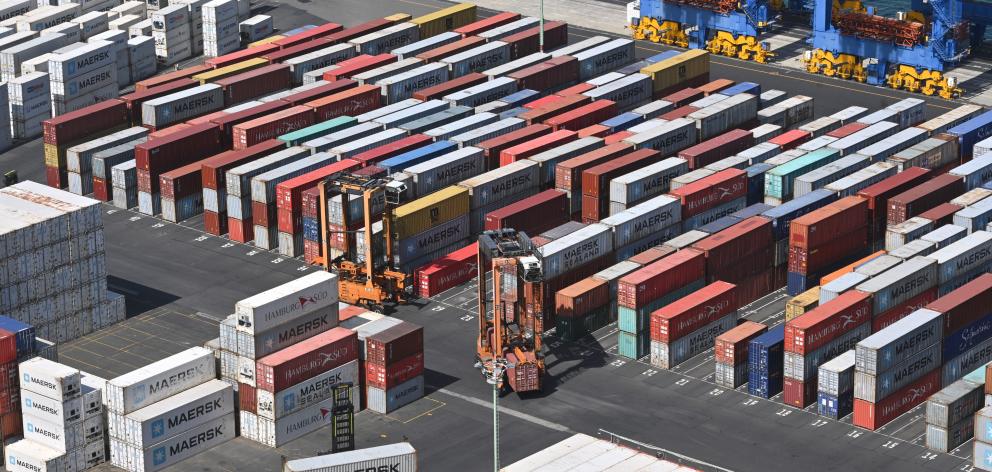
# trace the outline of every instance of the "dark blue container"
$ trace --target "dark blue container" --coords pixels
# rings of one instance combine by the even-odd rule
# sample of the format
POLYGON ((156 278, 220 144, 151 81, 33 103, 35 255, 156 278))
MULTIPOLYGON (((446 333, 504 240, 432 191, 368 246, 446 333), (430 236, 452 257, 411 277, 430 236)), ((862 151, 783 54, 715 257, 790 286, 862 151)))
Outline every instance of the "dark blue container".
POLYGON ((743 209, 729 216, 737 220, 738 222, 754 216, 758 216, 774 207, 763 203, 754 203, 756 204, 751 204, 743 209))
POLYGON ((540 93, 531 89, 523 89, 502 98, 498 101, 508 104, 512 108, 518 107, 525 103, 535 100, 541 97, 540 93))
POLYGON ((386 169, 391 173, 401 171, 407 168, 445 154, 455 151, 458 147, 456 143, 449 141, 439 141, 393 157, 379 163, 378 166, 386 169))
POLYGON ((853 412, 853 401, 854 403, 853 389, 837 397, 822 392, 818 392, 818 399, 817 406, 818 414, 825 417, 838 420, 853 412))
POLYGON ((0 329, 14 334, 15 338, 17 357, 21 358, 35 353, 35 337, 36 339, 35 329, 32 325, 4 316, 0 315, 0 329))
POLYGON ((758 163, 750 166, 745 169, 748 176, 748 183, 747 204, 750 205, 763 202, 764 194, 764 181, 765 173, 776 166, 764 163, 758 163))
POLYGON ((514 118, 529 110, 526 108, 521 107, 517 107, 501 112, 499 115, 499 119, 501 120, 509 118, 514 118))
POLYGON ((319 223, 316 218, 305 217, 302 219, 303 227, 303 238, 307 240, 320 242, 319 229, 319 223))
POLYGON ((648 64, 653 64, 679 55, 682 51, 674 50, 668 50, 660 53, 649 57, 642 60, 648 64))
POLYGON ((960 154, 962 158, 968 158, 972 157, 974 144, 992 135, 992 111, 988 111, 958 125, 949 129, 947 133, 958 137, 960 154))
POLYGON ((772 220, 773 232, 776 241, 788 238, 790 225, 793 220, 837 200, 837 196, 835 193, 825 189, 819 189, 784 203, 765 212, 762 215, 772 220))
POLYGON ((812 281, 814 284, 818 277, 808 277, 807 275, 789 271, 787 274, 787 294, 791 296, 796 296, 812 287, 807 285, 812 281))
POLYGON ((741 82, 739 83, 720 91, 721 94, 729 96, 741 93, 747 93, 759 96, 761 93, 761 87, 759 84, 752 82, 741 82))
POLYGON ((749 376, 748 390, 752 395, 769 398, 782 391, 784 363, 784 324, 780 324, 767 332, 753 339, 749 344, 748 350, 749 376))
POLYGON ((627 112, 614 117, 600 123, 603 126, 609 127, 613 133, 625 130, 644 121, 644 116, 631 112, 627 112))
POLYGON ((696 228, 698 230, 710 234, 714 234, 740 222, 740 219, 735 218, 733 215, 727 215, 700 227, 696 228))
POLYGON ((992 308, 986 308, 991 311, 989 314, 967 326, 945 337, 943 341, 942 352, 942 358, 949 361, 986 340, 992 337, 992 308))

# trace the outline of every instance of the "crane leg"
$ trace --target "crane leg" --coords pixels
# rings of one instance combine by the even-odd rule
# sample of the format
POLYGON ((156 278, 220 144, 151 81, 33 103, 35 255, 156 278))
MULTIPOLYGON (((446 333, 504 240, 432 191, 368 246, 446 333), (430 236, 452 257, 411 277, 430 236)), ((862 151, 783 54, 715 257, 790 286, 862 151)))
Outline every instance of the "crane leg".
POLYGON ((855 56, 846 54, 833 54, 832 52, 817 49, 812 52, 811 57, 806 60, 806 70, 811 73, 824 75, 830 77, 838 77, 846 80, 853 79, 862 82, 867 81, 867 74, 859 59, 855 56))
POLYGON ((714 54, 721 54, 728 57, 736 57, 743 60, 753 60, 760 63, 764 63, 776 55, 766 47, 767 46, 759 42, 755 36, 741 35, 736 36, 732 33, 723 31, 717 31, 713 38, 709 40, 706 46, 707 50, 714 54))
POLYGON ((960 97, 963 91, 956 84, 953 80, 946 77, 940 72, 927 69, 920 71, 909 65, 899 65, 894 73, 887 78, 889 86, 895 89, 901 89, 915 93, 919 92, 929 96, 938 95, 943 98, 950 99, 960 97))
POLYGON ((660 21, 654 18, 647 17, 643 17, 633 29, 632 38, 639 40, 647 40, 652 42, 681 47, 688 47, 688 37, 677 22, 662 20, 660 21))

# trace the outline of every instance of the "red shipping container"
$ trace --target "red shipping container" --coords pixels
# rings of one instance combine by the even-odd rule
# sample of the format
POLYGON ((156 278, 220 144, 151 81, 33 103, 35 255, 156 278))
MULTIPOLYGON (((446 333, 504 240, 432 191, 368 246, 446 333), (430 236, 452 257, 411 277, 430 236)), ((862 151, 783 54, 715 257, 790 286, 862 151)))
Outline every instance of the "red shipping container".
POLYGON ((102 201, 109 201, 112 197, 110 182, 104 179, 93 177, 93 198, 102 201))
POLYGON ((3 414, 0 418, 0 429, 2 429, 3 436, 7 438, 22 435, 22 429, 23 419, 20 411, 3 414))
POLYGON ((461 35, 462 37, 475 36, 483 32, 512 22, 520 19, 520 14, 512 12, 501 12, 492 16, 452 30, 452 31, 461 35))
POLYGON ((152 139, 135 146, 135 153, 136 167, 140 170, 148 171, 156 181, 159 174, 202 159, 218 153, 222 150, 221 136, 218 128, 210 123, 192 126, 164 137, 152 139))
MULTIPOLYGON (((193 118, 181 124, 190 125, 195 125, 204 123, 208 123, 215 119, 223 117, 230 114, 227 110, 222 110, 193 118)), ((153 137, 165 131, 167 131, 179 125, 177 125, 150 133, 150 136, 153 137)))
POLYGON ((304 239, 304 260, 306 264, 317 264, 320 260, 322 255, 321 246, 319 242, 304 239))
POLYGON ((595 124, 610 118, 617 114, 616 103, 609 100, 598 100, 568 112, 550 118, 544 122, 551 126, 554 131, 565 129, 575 131, 595 124))
POLYGON ((555 148, 577 139, 577 135, 574 131, 564 130, 560 130, 538 137, 534 139, 505 149, 500 152, 500 166, 505 166, 517 161, 519 161, 547 150, 555 148))
POLYGON ((801 380, 788 377, 783 377, 783 384, 782 400, 784 404, 790 405, 799 408, 804 408, 817 400, 817 382, 816 377, 810 380, 805 382, 801 380))
POLYGON ((663 97, 660 99, 672 103, 675 108, 681 107, 704 97, 704 93, 696 88, 688 87, 663 97))
POLYGON ((365 338, 366 358, 366 364, 377 364, 385 366, 391 366, 410 356, 423 352, 423 328, 412 323, 405 322, 365 338))
POLYGON ((192 65, 178 70, 172 71, 146 79, 139 81, 135 83, 135 91, 140 92, 175 81, 190 78, 195 75, 213 70, 212 66, 204 64, 192 65))
POLYGON ((371 178, 378 178, 385 177, 388 173, 387 169, 375 165, 371 165, 351 171, 353 175, 364 176, 371 178))
POLYGON ((198 161, 161 174, 159 177, 161 197, 170 200, 177 200, 195 194, 202 194, 202 176, 201 178, 202 161, 198 161))
POLYGON ((679 152, 678 157, 685 159, 688 163, 689 169, 696 169, 701 168, 725 158, 732 156, 754 145, 754 138, 752 132, 742 129, 735 129, 692 146, 679 152))
POLYGON ((886 397, 879 403, 872 403, 856 398, 854 402, 852 423, 855 426, 871 430, 876 430, 916 406, 922 403, 935 393, 941 389, 941 368, 937 368, 910 384, 903 387, 896 392, 886 397))
POLYGON ((743 306, 751 303, 786 285, 786 273, 783 266, 761 270, 757 273, 740 281, 735 282, 737 286, 738 296, 739 303, 743 306))
POLYGON ((541 92, 561 88, 578 81, 578 61, 572 56, 560 56, 544 62, 511 73, 506 76, 517 81, 519 87, 535 90, 541 92))
POLYGON ((165 137, 191 127, 195 124, 183 123, 178 123, 168 127, 150 132, 147 139, 151 139, 165 137))
POLYGON ((466 51, 482 45, 486 44, 486 40, 483 38, 472 36, 417 54, 415 57, 422 60, 426 63, 430 63, 438 61, 446 57, 466 51))
POLYGON ((781 147, 783 152, 793 149, 809 140, 811 137, 810 133, 802 130, 789 130, 769 140, 770 143, 775 144, 781 147))
POLYGON ((634 133, 626 130, 620 132, 608 135, 604 137, 604 144, 608 145, 620 142, 626 138, 632 136, 634 133))
POLYGON ((226 172, 231 169, 240 165, 251 162, 265 156, 286 148, 285 143, 276 139, 272 139, 241 150, 226 151, 213 156, 201 162, 202 166, 201 174, 203 188, 216 189, 226 189, 226 172))
POLYGON ((806 249, 815 248, 828 243, 867 224, 867 200, 861 197, 849 196, 793 220, 790 224, 789 246, 806 249))
POLYGON ((388 367, 383 365, 369 362, 365 362, 366 380, 366 384, 370 387, 382 389, 390 389, 423 374, 424 370, 424 354, 421 352, 408 357, 388 367))
POLYGON ((661 115, 658 118, 669 121, 674 120, 679 118, 683 118, 696 111, 698 111, 698 107, 688 106, 690 105, 685 105, 677 108, 661 115))
POLYGON ((887 223, 891 225, 901 223, 909 219, 950 200, 960 195, 966 191, 963 178, 948 174, 942 174, 934 177, 889 199, 887 213, 887 223))
POLYGON ((282 49, 286 49, 287 47, 303 43, 328 36, 342 30, 343 26, 335 23, 327 23, 307 30, 272 42, 275 45, 282 49))
POLYGON ((415 288, 421 297, 430 297, 461 284, 477 276, 477 250, 478 243, 476 242, 453 252, 444 257, 417 269, 414 272, 415 288))
POLYGON ((227 217, 228 227, 228 237, 233 241, 242 243, 246 243, 252 241, 254 236, 254 232, 251 218, 246 220, 236 219, 232 217, 227 217))
POLYGON ((867 127, 868 125, 863 123, 855 122, 846 124, 835 130, 831 131, 826 134, 827 136, 834 137, 839 139, 850 135, 867 127))
POLYGON ((871 295, 855 290, 850 290, 831 300, 787 322, 785 326, 784 343, 784 351, 806 355, 834 340, 839 336, 860 326, 871 319, 871 295))
POLYGON ((225 105, 230 106, 247 101, 282 90, 287 89, 292 85, 290 67, 286 64, 271 64, 239 74, 223 78, 215 82, 223 88, 225 105))
POLYGON ((722 280, 737 284, 741 284, 746 280, 753 276, 771 269, 774 255, 774 248, 771 244, 763 247, 755 248, 747 254, 742 256, 731 264, 720 266, 710 266, 707 271, 707 282, 722 280))
POLYGON ((415 134, 387 144, 382 145, 364 152, 357 154, 351 158, 359 162, 364 166, 367 166, 407 152, 414 149, 428 145, 432 142, 432 138, 421 134, 415 134))
POLYGON ((705 257, 701 252, 691 249, 684 249, 646 266, 642 267, 623 277, 618 282, 618 292, 617 296, 618 304, 626 307, 637 308, 646 304, 671 291, 705 277, 705 257))
POLYGON ((926 307, 937 299, 939 292, 937 287, 931 289, 921 293, 910 299, 881 313, 874 313, 872 321, 872 332, 877 332, 889 326, 907 316, 918 309, 926 307))
POLYGON ((368 112, 380 107, 381 103, 381 88, 373 85, 362 85, 305 103, 304 106, 312 108, 315 122, 321 122, 342 116, 354 116, 368 112))
POLYGON ((988 315, 990 307, 992 307, 992 274, 986 273, 980 276, 946 295, 927 305, 928 309, 944 314, 944 335, 948 336, 953 333, 988 315))
POLYGON ((628 261, 636 263, 642 266, 649 264, 673 253, 676 252, 673 248, 667 247, 656 247, 654 248, 650 248, 627 259, 628 261))
POLYGON ((709 82, 696 88, 700 91, 703 92, 706 97, 712 94, 717 93, 729 87, 733 86, 735 82, 731 80, 721 78, 709 82))
POLYGON ((204 225, 204 229, 207 233, 220 236, 227 233, 227 222, 226 218, 222 219, 218 213, 204 209, 203 215, 204 225))
POLYGON ((953 215, 965 207, 950 203, 943 203, 918 215, 920 217, 933 221, 934 225, 934 228, 953 223, 953 215))
POLYGON ((109 133, 109 130, 128 124, 129 120, 127 105, 122 99, 111 99, 42 121, 44 143, 59 146, 67 145, 101 132, 109 133))
POLYGON ((507 369, 506 374, 508 382, 513 390, 517 392, 526 392, 538 390, 540 382, 540 374, 537 367, 537 358, 533 352, 523 352, 523 359, 519 359, 515 352, 509 352, 506 357, 508 362, 516 367, 511 367, 507 369))
POLYGON ((238 385, 238 396, 239 408, 241 411, 245 411, 253 413, 257 413, 257 396, 255 387, 239 382, 238 385))
POLYGON ((931 174, 931 170, 918 167, 912 167, 895 175, 885 179, 858 192, 858 196, 862 196, 868 200, 868 206, 869 210, 882 211, 883 215, 887 206, 888 199, 893 196, 899 194, 928 180, 931 174))
POLYGON ((563 97, 572 95, 581 94, 590 90, 596 88, 596 86, 583 82, 567 88, 560 90, 556 95, 563 97))
POLYGON ((563 224, 569 221, 567 196, 563 191, 549 189, 486 214, 484 230, 493 230, 511 228, 535 236, 543 232, 563 224))
POLYGON ((319 202, 320 194, 318 186, 308 189, 301 192, 301 214, 305 217, 316 218, 319 212, 319 202))
POLYGON ((571 111, 591 102, 591 98, 583 95, 573 95, 555 100, 524 112, 516 117, 526 120, 528 124, 542 123, 546 120, 569 111, 571 111))
POLYGON ((275 393, 310 378, 333 369, 348 362, 358 359, 358 346, 357 333, 346 328, 336 327, 258 360, 256 366, 256 389, 275 393))
POLYGON ((322 85, 297 92, 278 100, 293 106, 301 105, 314 100, 345 91, 358 86, 357 82, 350 79, 343 79, 326 83, 322 85))
POLYGON ((564 98, 562 95, 555 94, 551 94, 526 103, 522 105, 522 107, 531 110, 541 108, 552 104, 564 98))
POLYGON ((254 225, 268 227, 272 226, 276 223, 277 215, 277 209, 275 205, 256 201, 251 201, 252 215, 252 221, 254 225))
POLYGON ((559 163, 555 166, 555 188, 567 190, 581 190, 582 178, 582 172, 592 167, 632 152, 633 146, 624 142, 617 142, 559 163))
POLYGON ((706 260, 707 273, 715 272, 723 268, 737 265, 741 260, 745 256, 770 247, 774 242, 771 220, 758 216, 754 216, 733 225, 721 231, 711 235, 693 244, 692 248, 705 254, 706 260))
POLYGON ((46 184, 52 187, 61 189, 67 187, 67 169, 49 166, 45 166, 45 170, 46 184))
POLYGON ((581 190, 583 195, 582 213, 584 218, 597 221, 608 215, 609 187, 612 179, 660 161, 666 157, 658 151, 646 148, 636 150, 608 162, 596 165, 582 172, 581 176, 582 182, 581 190), (591 197, 587 208, 587 196, 591 197))
POLYGON ((297 106, 266 116, 235 125, 232 131, 232 140, 234 149, 243 149, 290 132, 312 125, 314 121, 314 112, 309 106, 297 106))
POLYGON ((141 91, 136 91, 119 97, 126 102, 131 122, 140 124, 142 120, 142 104, 147 101, 187 89, 200 85, 198 81, 186 78, 177 80, 141 91))
POLYGON ((787 263, 789 271, 806 275, 821 273, 826 270, 831 270, 863 255, 868 247, 868 226, 863 226, 844 235, 840 235, 834 240, 828 243, 812 249, 790 246, 787 263))
POLYGON ((609 285, 606 281, 589 277, 583 279, 556 292, 555 301, 557 316, 566 318, 581 317, 610 303, 610 294, 609 285))
POLYGON ((671 191, 670 194, 680 199, 682 204, 682 218, 685 219, 741 197, 747 195, 747 173, 739 169, 726 169, 671 191))
POLYGON ((715 358, 717 362, 732 365, 737 365, 746 362, 748 358, 748 347, 750 340, 768 331, 768 326, 751 321, 744 321, 743 323, 718 336, 715 341, 715 358))
POLYGON ((240 62, 264 56, 280 49, 278 45, 271 43, 268 43, 254 46, 217 57, 208 58, 204 61, 204 65, 208 65, 215 69, 240 62))
POLYGON ((542 125, 531 125, 488 140, 481 142, 475 146, 483 150, 486 159, 487 169, 492 169, 499 166, 500 156, 503 150, 509 148, 518 144, 526 142, 551 132, 550 126, 542 125))
POLYGON ((281 182, 276 185, 276 203, 278 219, 277 223, 279 231, 291 234, 295 234, 302 229, 302 192, 315 187, 329 176, 339 172, 346 172, 359 166, 357 161, 350 159, 344 159, 307 173, 281 182))
POLYGON ((383 29, 397 23, 397 21, 380 18, 335 32, 325 37, 332 40, 335 44, 348 41, 355 38, 383 29))
POLYGON ((578 130, 578 138, 591 137, 597 137, 604 138, 610 134, 612 130, 608 127, 600 124, 595 124, 578 130))
POLYGON ((424 101, 443 98, 445 96, 473 86, 481 84, 489 80, 490 76, 477 72, 473 72, 434 86, 418 90, 413 93, 413 98, 424 101))
POLYGON ((734 312, 739 308, 736 285, 727 282, 717 281, 702 288, 651 313, 650 318, 650 340, 665 343, 674 342, 691 333, 695 330, 734 312))
POLYGON ((319 38, 312 40, 281 48, 280 50, 261 56, 271 64, 281 63, 289 59, 329 47, 336 44, 334 40, 327 38, 319 38))
POLYGON ((265 103, 232 113, 228 113, 210 120, 214 124, 220 128, 226 144, 230 145, 233 134, 233 126, 259 118, 290 108, 288 103, 277 100, 265 103))
POLYGON ((15 334, 5 330, 0 330, 0 363, 6 363, 15 361, 17 359, 16 340, 15 334))
MULTIPOLYGON (((505 37, 500 40, 510 45, 511 59, 518 59, 541 51, 540 40, 541 27, 537 26, 505 37)), ((558 21, 546 21, 543 25, 543 51, 549 51, 567 45, 568 31, 567 23, 558 21)))
POLYGON ((333 82, 338 80, 347 79, 353 76, 391 63, 396 62, 396 56, 391 54, 381 54, 373 56, 364 54, 340 62, 336 64, 337 67, 324 73, 322 77, 325 81, 333 82))

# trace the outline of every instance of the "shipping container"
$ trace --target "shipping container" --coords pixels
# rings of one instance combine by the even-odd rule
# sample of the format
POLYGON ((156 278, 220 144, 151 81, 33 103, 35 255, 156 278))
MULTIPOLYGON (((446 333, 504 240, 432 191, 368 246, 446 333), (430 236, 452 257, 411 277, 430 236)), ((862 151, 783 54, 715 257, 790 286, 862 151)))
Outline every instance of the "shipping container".
POLYGON ((358 355, 358 339, 353 331, 338 327, 312 337, 288 348, 258 360, 256 370, 257 389, 272 392, 278 392, 307 379, 356 359, 358 355))
POLYGON ((215 369, 215 359, 212 351, 199 347, 194 347, 108 381, 104 393, 107 409, 119 414, 128 414, 195 386, 216 378, 215 369))
POLYGON ((417 453, 409 443, 404 442, 394 444, 293 460, 286 462, 284 468, 286 472, 343 472, 355 470, 377 470, 384 467, 397 472, 415 472, 417 468, 417 453))
POLYGON ((946 202, 960 195, 966 191, 963 181, 960 177, 947 174, 943 174, 932 178, 915 187, 889 198, 887 205, 887 223, 896 224, 907 220, 942 203, 946 202))

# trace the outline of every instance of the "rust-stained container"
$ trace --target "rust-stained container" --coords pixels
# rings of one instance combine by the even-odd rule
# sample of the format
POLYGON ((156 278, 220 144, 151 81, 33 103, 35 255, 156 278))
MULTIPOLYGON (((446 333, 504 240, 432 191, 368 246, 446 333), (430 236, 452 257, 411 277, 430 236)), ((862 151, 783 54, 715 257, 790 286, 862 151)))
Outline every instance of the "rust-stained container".
POLYGON ((499 167, 499 163, 502 151, 513 146, 532 140, 551 132, 551 128, 549 126, 537 124, 528 126, 494 138, 479 143, 476 147, 483 149, 486 160, 486 169, 492 169, 499 167))
POLYGON ((564 190, 581 191, 582 177, 582 172, 596 165, 607 162, 618 157, 632 152, 632 145, 622 142, 617 142, 589 152, 557 164, 555 168, 555 187, 564 190))
POLYGON ((558 317, 576 317, 584 315, 609 304, 610 300, 609 285, 606 281, 589 277, 562 289, 555 294, 556 313, 558 317))
POLYGON ((596 101, 579 107, 571 111, 554 116, 546 120, 545 124, 551 125, 553 130, 560 130, 564 129, 576 131, 595 124, 610 118, 617 114, 616 103, 609 100, 598 100, 596 101))
POLYGON ((476 36, 480 33, 509 23, 520 19, 521 14, 512 12, 501 12, 487 18, 457 28, 451 31, 459 34, 463 37, 476 36))
POLYGON ((279 101, 287 103, 291 106, 301 105, 314 100, 345 91, 359 86, 357 82, 349 79, 342 79, 331 82, 328 82, 321 85, 297 92, 279 99, 279 101))
POLYGON ((685 219, 741 197, 747 195, 747 172, 736 168, 724 170, 671 191, 670 193, 680 199, 682 203, 682 218, 685 219))
POLYGON ((704 167, 720 160, 734 155, 754 145, 754 137, 750 131, 741 129, 734 129, 718 136, 707 140, 680 151, 678 157, 685 159, 688 163, 689 169, 693 170, 704 167))
POLYGON ((918 215, 920 217, 932 221, 935 228, 953 223, 953 215, 965 207, 951 203, 943 203, 918 215))
POLYGON ((352 157, 353 160, 360 162, 362 166, 376 167, 373 164, 432 143, 432 138, 422 134, 415 134, 390 143, 385 144, 358 154, 352 157))
POLYGON ((700 252, 693 249, 684 249, 646 266, 642 267, 623 277, 619 280, 617 297, 618 305, 636 309, 673 290, 705 277, 705 256, 700 252))
POLYGON ((549 133, 523 143, 512 146, 501 151, 499 157, 499 163, 501 167, 527 158, 550 149, 560 146, 577 139, 577 135, 574 131, 564 130, 549 133))
POLYGON ((785 328, 785 351, 805 355, 813 352, 817 349, 828 344, 835 339, 871 320, 872 316, 871 307, 871 295, 855 290, 850 290, 843 293, 836 298, 816 307, 808 312, 787 322, 785 328))
MULTIPOLYGON (((510 45, 511 59, 515 60, 540 51, 540 37, 541 27, 537 26, 502 38, 501 41, 510 45)), ((548 21, 543 24, 544 32, 543 30, 544 51, 549 51, 567 45, 568 31, 567 23, 558 21, 548 21)))
POLYGON ((291 84, 291 74, 289 65, 283 64, 271 64, 243 73, 224 78, 214 82, 224 89, 224 102, 226 107, 247 101, 278 91, 289 88, 291 84))
POLYGON ((840 139, 848 136, 869 126, 868 124, 857 122, 845 124, 837 129, 827 133, 826 136, 832 137, 840 139))
POLYGON ((736 285, 721 281, 717 281, 683 297, 666 306, 652 312, 650 316, 650 340, 664 343, 674 342, 695 331, 736 311, 739 307, 736 285))
POLYGON ((519 87, 523 89, 530 89, 538 91, 550 91, 570 85, 578 81, 579 73, 579 67, 578 60, 570 56, 560 56, 538 64, 511 73, 506 76, 517 81, 519 87))
POLYGON ((128 113, 132 123, 141 124, 142 104, 147 101, 194 87, 200 85, 197 81, 186 78, 182 78, 157 86, 140 91, 137 91, 121 96, 121 100, 127 103, 128 113))
POLYGON ((431 87, 425 88, 414 92, 412 97, 419 100, 426 101, 436 99, 440 99, 445 96, 459 91, 488 81, 489 77, 481 73, 476 72, 472 72, 462 76, 431 87))
POLYGON ((275 41, 271 44, 277 45, 281 49, 285 49, 292 46, 312 41, 316 39, 325 37, 338 32, 343 29, 342 25, 334 23, 326 23, 307 30, 275 41))
POLYGON ((404 322, 368 337, 365 341, 366 357, 365 363, 390 366, 410 356, 423 352, 424 345, 423 328, 412 323, 404 322))
POLYGON ((216 69, 247 60, 257 58, 274 52, 280 49, 277 45, 270 43, 250 47, 221 56, 205 59, 204 64, 216 69))
POLYGON ((852 422, 854 426, 872 430, 876 430, 920 404, 941 389, 941 368, 937 368, 876 403, 871 403, 864 400, 855 398, 854 402, 852 422))
POLYGON ((126 125, 128 121, 127 105, 122 99, 111 99, 74 111, 42 121, 44 143, 59 146, 67 145, 100 132, 108 132, 114 128, 126 125))
POLYGON ((789 246, 808 250, 819 247, 855 230, 866 225, 868 213, 867 201, 864 197, 850 196, 829 204, 793 220, 790 224, 789 246))
POLYGON ((654 247, 641 252, 627 259, 628 261, 636 263, 642 266, 649 264, 658 260, 675 252, 675 249, 668 247, 654 247))
POLYGON ((950 200, 960 195, 966 191, 965 185, 961 177, 948 174, 943 174, 932 178, 897 195, 892 196, 888 201, 887 216, 888 225, 898 224, 950 200))
POLYGON ((566 194, 560 190, 549 189, 486 214, 484 228, 488 230, 505 229, 513 229, 524 232, 529 236, 536 236, 548 230, 569 222, 568 203, 566 194))
POLYGON ((706 257, 707 274, 712 275, 727 267, 740 263, 743 257, 770 247, 774 242, 771 220, 758 216, 754 216, 694 243, 691 247, 696 250, 702 252, 706 257))
POLYGON ((717 93, 729 87, 733 86, 735 82, 733 80, 725 79, 716 79, 700 86, 696 87, 697 90, 703 92, 704 96, 708 96, 712 94, 717 93))
POLYGON ((591 102, 591 98, 583 95, 575 95, 566 97, 559 97, 554 100, 541 104, 524 112, 516 117, 526 120, 528 124, 540 123, 550 118, 578 108, 591 102))
POLYGON ((416 55, 415 57, 422 60, 426 63, 436 62, 446 57, 466 51, 485 44, 486 39, 475 36, 471 36, 440 47, 429 50, 416 55))
POLYGON ((808 132, 800 130, 789 130, 775 137, 771 138, 768 142, 779 146, 783 152, 791 150, 806 142, 811 138, 811 134, 808 132))
POLYGON ((716 337, 715 344, 715 356, 716 362, 732 365, 736 365, 744 363, 748 361, 748 347, 751 340, 760 335, 768 331, 768 326, 751 321, 745 321, 736 327, 716 337))
POLYGON ((111 195, 111 182, 107 179, 95 177, 93 179, 93 198, 102 201, 110 201, 111 195))
POLYGON ((671 111, 664 113, 657 118, 664 120, 671 121, 680 118, 684 118, 689 115, 699 110, 698 108, 691 106, 687 105, 683 105, 671 111))
POLYGON ((704 97, 704 93, 697 88, 688 87, 668 95, 661 98, 661 100, 672 103, 673 107, 678 108, 684 106, 697 100, 704 97))
POLYGON ((314 122, 321 122, 342 116, 356 116, 379 108, 382 103, 381 87, 372 85, 362 85, 311 101, 305 103, 304 106, 312 108, 314 116, 314 122))
POLYGON ((582 182, 581 191, 583 195, 582 206, 582 215, 584 219, 597 221, 607 216, 609 212, 609 186, 612 179, 661 161, 664 157, 660 152, 652 149, 645 148, 636 150, 607 162, 596 165, 583 171, 581 175, 582 182))
POLYGON ((337 67, 325 72, 322 77, 325 81, 333 81, 350 78, 355 75, 395 62, 397 58, 395 55, 385 53, 373 56, 363 54, 350 59, 347 59, 336 64, 337 67))
POLYGON ((272 101, 232 113, 227 113, 208 120, 220 128, 225 144, 230 147, 232 140, 234 126, 239 124, 275 113, 290 108, 289 103, 278 101, 272 101))
POLYGON ((141 92, 151 88, 163 85, 177 80, 188 79, 195 75, 213 70, 213 66, 205 64, 195 65, 183 68, 179 70, 169 72, 136 82, 135 87, 135 92, 141 92))
POLYGON ((272 153, 285 149, 285 144, 279 140, 271 139, 245 149, 222 152, 202 161, 202 187, 210 189, 224 189, 226 184, 225 179, 227 171, 237 166, 251 162, 272 153))
POLYGON ((232 143, 234 149, 243 149, 290 132, 312 125, 314 121, 314 113, 311 107, 305 106, 297 106, 266 116, 235 125, 232 130, 232 143))
POLYGON ((358 344, 357 333, 346 328, 336 327, 258 360, 256 364, 256 388, 273 393, 281 391, 302 381, 333 369, 358 358, 358 344))
POLYGON ((213 123, 206 123, 186 128, 178 132, 146 141, 135 146, 136 169, 152 172, 155 181, 154 186, 158 185, 158 175, 162 173, 218 153, 222 150, 222 143, 219 129, 213 123))
POLYGON ((591 137, 597 137, 604 138, 612 132, 611 128, 600 124, 595 124, 578 130, 578 138, 591 137))
POLYGON ((947 336, 969 325, 978 320, 987 316, 992 305, 992 274, 986 273, 944 296, 929 304, 927 308, 943 314, 944 334, 947 336))
POLYGON ((257 396, 255 387, 248 384, 238 382, 238 407, 240 411, 255 413, 257 410, 257 396))

